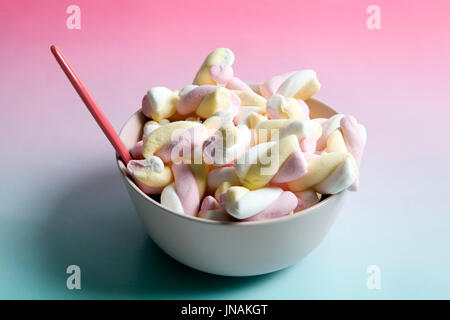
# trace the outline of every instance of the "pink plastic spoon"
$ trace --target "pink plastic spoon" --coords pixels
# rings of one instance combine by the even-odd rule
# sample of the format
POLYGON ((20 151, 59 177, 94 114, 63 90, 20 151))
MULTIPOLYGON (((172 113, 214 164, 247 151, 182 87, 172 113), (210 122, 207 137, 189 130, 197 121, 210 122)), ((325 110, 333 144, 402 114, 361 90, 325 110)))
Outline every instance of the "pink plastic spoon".
POLYGON ((129 152, 123 143, 111 124, 93 98, 83 83, 62 53, 54 44, 50 48, 52 53, 66 75, 81 98, 104 133, 117 152, 125 163, 125 166, 132 159, 129 152))

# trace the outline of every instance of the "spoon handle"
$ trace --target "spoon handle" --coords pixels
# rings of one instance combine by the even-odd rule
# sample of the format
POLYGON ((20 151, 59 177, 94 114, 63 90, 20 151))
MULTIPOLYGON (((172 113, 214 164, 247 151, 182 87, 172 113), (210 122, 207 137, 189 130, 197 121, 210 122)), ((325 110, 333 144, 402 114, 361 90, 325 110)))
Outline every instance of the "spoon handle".
POLYGON ((125 163, 126 165, 131 159, 130 154, 111 124, 91 95, 84 84, 75 72, 68 61, 59 49, 55 45, 51 45, 51 51, 55 58, 68 78, 84 103, 106 136, 117 152, 125 163))

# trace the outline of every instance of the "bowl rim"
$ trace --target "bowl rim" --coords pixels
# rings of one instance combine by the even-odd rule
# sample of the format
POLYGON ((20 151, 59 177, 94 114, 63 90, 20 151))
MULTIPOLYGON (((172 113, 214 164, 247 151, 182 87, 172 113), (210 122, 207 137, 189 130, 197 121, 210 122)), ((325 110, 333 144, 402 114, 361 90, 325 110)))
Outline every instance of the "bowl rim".
MULTIPOLYGON (((298 219, 303 216, 313 214, 314 211, 317 210, 335 198, 341 197, 347 192, 345 190, 337 194, 330 195, 325 199, 310 207, 289 215, 272 219, 255 221, 222 221, 207 219, 195 216, 190 216, 172 211, 166 208, 146 194, 136 185, 126 172, 126 167, 125 165, 116 152, 115 154, 116 162, 118 170, 125 180, 128 185, 142 198, 146 201, 158 207, 164 211, 177 217, 189 220, 193 222, 203 223, 212 225, 233 226, 233 227, 240 226, 254 226, 274 224, 287 222, 291 220, 298 219)), ((125 127, 132 118, 137 114, 141 112, 139 109, 131 115, 123 124, 119 132, 119 136, 121 136, 125 127)), ((337 114, 338 112, 319 99, 315 98, 311 98, 324 105, 337 114)))

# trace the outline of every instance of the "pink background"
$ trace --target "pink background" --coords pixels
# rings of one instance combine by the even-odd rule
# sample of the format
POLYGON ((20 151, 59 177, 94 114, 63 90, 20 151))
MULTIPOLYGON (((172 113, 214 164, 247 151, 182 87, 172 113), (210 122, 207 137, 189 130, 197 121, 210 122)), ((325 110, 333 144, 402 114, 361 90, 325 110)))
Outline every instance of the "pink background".
MULTIPOLYGON (((443 281, 440 276, 449 266, 448 245, 450 238, 448 192, 449 171, 450 107, 448 96, 450 88, 450 1, 426 1, 388 0, 364 1, 271 1, 22 1, 16 1, 2 1, 0 16, 0 68, 2 76, 0 87, 2 169, 0 173, 3 197, 1 223, 5 231, 2 236, 6 264, 3 268, 15 276, 3 284, 5 297, 36 297, 28 285, 47 286, 43 266, 37 267, 33 279, 22 283, 16 267, 18 253, 23 262, 36 261, 28 244, 35 241, 41 231, 54 225, 52 220, 59 210, 70 209, 67 205, 55 210, 51 204, 68 202, 60 193, 84 184, 73 181, 94 178, 99 171, 114 175, 114 183, 121 184, 115 171, 112 150, 51 55, 48 47, 55 43, 69 59, 117 130, 139 106, 142 96, 151 86, 162 85, 175 89, 190 83, 205 56, 216 47, 229 47, 235 54, 234 74, 247 81, 263 81, 274 74, 306 68, 315 69, 323 86, 317 96, 341 112, 355 115, 368 129, 368 144, 361 170, 361 192, 351 195, 341 218, 331 232, 329 240, 299 267, 305 276, 336 250, 336 240, 342 253, 332 267, 344 273, 356 263, 361 288, 352 290, 340 283, 338 274, 328 273, 331 285, 324 294, 329 297, 371 297, 364 285, 365 266, 372 263, 384 265, 394 286, 374 297, 395 297, 448 296, 450 280, 443 281), (76 3, 81 9, 81 30, 66 29, 66 7, 76 3), (368 30, 366 8, 372 3, 381 7, 381 30, 368 30), (406 267, 412 274, 400 273, 406 267), (356 238, 360 247, 353 245, 356 238)), ((95 187, 87 201, 83 195, 74 202, 81 212, 90 211, 84 201, 104 206, 94 194, 106 186, 99 179, 92 179, 95 187)), ((324 297, 310 287, 301 297, 324 297)), ((120 200, 130 205, 124 190, 117 187, 120 200)), ((276 283, 289 282, 296 272, 292 272, 276 283)), ((268 286, 261 296, 270 298, 273 287, 268 286)), ((59 297, 61 293, 49 290, 49 297, 59 297)), ((130 208, 129 219, 139 225, 130 208)), ((293 292, 285 297, 300 297, 293 292)))

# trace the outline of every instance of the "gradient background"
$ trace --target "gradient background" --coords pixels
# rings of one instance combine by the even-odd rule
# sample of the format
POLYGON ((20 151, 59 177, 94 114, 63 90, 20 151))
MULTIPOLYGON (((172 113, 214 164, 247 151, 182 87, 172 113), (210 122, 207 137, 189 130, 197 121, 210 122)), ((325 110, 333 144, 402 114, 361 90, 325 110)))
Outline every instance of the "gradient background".
POLYGON ((348 298, 376 299, 385 298, 450 298, 450 239, 449 164, 450 18, 450 1, 365 0, 351 1, 280 1, 276 0, 238 1, 9 1, 2 1, 0 12, 0 109, 1 151, 0 192, 0 298, 157 298, 259 299, 348 298), (216 47, 229 47, 236 54, 235 73, 246 81, 260 81, 278 73, 305 68, 315 68, 323 87, 317 96, 341 112, 355 115, 367 128, 369 139, 361 170, 361 191, 351 194, 332 229, 320 247, 295 266, 269 275, 247 278, 226 278, 201 273, 179 264, 161 252, 146 234, 120 180, 114 161, 114 152, 51 55, 49 44, 57 44, 69 59, 117 130, 140 105, 140 100, 147 89, 158 84, 178 89, 191 82, 204 57, 216 47), (82 291, 66 289, 66 266, 78 264, 82 271, 82 291), (66 29, 66 7, 76 3, 81 9, 81 30, 66 29), (366 8, 373 3, 381 8, 381 30, 368 31, 366 8), (368 290, 366 269, 370 264, 381 267, 381 290, 368 290))

